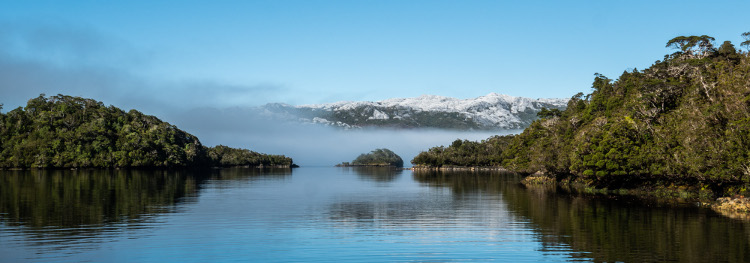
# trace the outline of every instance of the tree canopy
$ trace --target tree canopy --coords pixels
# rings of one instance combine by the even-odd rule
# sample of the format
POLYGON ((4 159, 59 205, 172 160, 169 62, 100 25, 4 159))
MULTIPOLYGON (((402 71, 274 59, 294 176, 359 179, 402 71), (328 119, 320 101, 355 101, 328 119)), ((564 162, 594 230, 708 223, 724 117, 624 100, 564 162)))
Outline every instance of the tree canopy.
POLYGON ((688 54, 692 55, 696 52, 701 55, 713 49, 713 43, 715 40, 714 38, 706 35, 700 36, 679 36, 672 39, 667 42, 666 47, 676 48, 688 54))
POLYGON ((724 41, 724 42, 719 48, 717 52, 720 54, 725 56, 728 55, 736 54, 737 52, 733 44, 729 41, 724 41))
POLYGON ((369 153, 364 153, 360 155, 354 160, 350 164, 346 163, 342 164, 342 166, 386 166, 403 167, 403 162, 402 158, 390 150, 385 148, 381 148, 372 151, 369 153))
POLYGON ((547 118, 560 117, 562 113, 563 112, 558 109, 548 109, 545 107, 544 107, 537 113, 537 117, 542 118, 547 118))

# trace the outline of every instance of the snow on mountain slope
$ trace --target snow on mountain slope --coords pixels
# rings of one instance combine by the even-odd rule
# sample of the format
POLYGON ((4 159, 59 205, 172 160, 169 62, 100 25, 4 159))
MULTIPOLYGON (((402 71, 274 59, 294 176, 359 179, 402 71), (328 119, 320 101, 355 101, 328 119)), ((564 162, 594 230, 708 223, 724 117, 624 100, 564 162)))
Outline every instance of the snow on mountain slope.
POLYGON ((394 98, 376 102, 362 101, 345 101, 323 104, 293 106, 284 104, 268 104, 262 107, 265 112, 283 116, 296 118, 302 121, 352 128, 373 126, 380 127, 413 128, 443 128, 467 130, 472 129, 510 129, 525 128, 536 118, 536 114, 542 107, 564 109, 567 103, 568 99, 535 99, 491 93, 485 96, 469 99, 461 99, 432 95, 425 95, 414 98, 394 98))

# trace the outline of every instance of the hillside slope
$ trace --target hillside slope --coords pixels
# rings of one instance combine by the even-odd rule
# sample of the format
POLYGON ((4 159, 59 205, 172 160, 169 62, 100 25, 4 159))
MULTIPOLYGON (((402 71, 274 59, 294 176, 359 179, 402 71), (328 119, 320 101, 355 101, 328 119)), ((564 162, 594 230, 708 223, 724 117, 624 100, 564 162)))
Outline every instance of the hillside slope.
POLYGON ((592 86, 593 91, 587 95, 580 93, 572 97, 564 111, 548 112, 517 136, 491 138, 483 142, 469 143, 456 142, 448 147, 435 147, 416 156, 412 161, 415 165, 439 167, 445 165, 478 166, 500 166, 523 173, 541 172, 562 177, 578 178, 594 186, 615 188, 635 185, 648 181, 657 181, 725 188, 732 185, 744 185, 750 182, 750 58, 747 52, 736 51, 728 41, 718 48, 713 47, 711 38, 706 36, 674 38, 668 45, 680 48, 678 52, 668 55, 645 70, 625 72, 615 81, 597 73, 592 86))
POLYGON ((135 110, 127 112, 91 99, 60 95, 48 97, 41 96, 28 101, 26 107, 20 107, 4 114, 0 113, 0 168, 63 168, 86 167, 167 167, 224 166, 292 166, 292 159, 284 156, 262 154, 243 149, 235 149, 224 146, 206 147, 194 136, 158 119, 135 110))

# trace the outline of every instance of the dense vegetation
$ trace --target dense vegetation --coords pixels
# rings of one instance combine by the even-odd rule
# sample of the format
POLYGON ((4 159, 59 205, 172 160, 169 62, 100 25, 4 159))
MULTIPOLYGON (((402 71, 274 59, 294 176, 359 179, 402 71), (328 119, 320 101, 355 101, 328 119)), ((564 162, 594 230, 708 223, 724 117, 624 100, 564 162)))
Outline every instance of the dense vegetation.
MULTIPOLYGON (((564 111, 543 111, 538 120, 520 134, 510 138, 494 137, 478 143, 457 141, 448 147, 437 147, 421 153, 411 161, 416 165, 433 166, 455 165, 468 166, 500 166, 523 173, 543 172, 560 176, 572 176, 602 187, 617 187, 629 182, 641 182, 645 179, 710 185, 743 184, 750 182, 750 91, 750 57, 747 52, 739 51, 728 40, 716 49, 710 36, 677 37, 666 44, 679 50, 644 70, 625 71, 616 81, 596 73, 590 95, 580 93, 572 97, 564 111)), ((750 48, 750 34, 745 32, 742 46, 750 48)))
POLYGON ((390 150, 383 148, 374 150, 369 153, 364 153, 360 155, 354 160, 350 164, 349 162, 345 162, 337 166, 386 166, 403 167, 403 162, 402 158, 390 150))
POLYGON ((48 97, 41 95, 28 101, 26 107, 20 107, 4 114, 0 112, 0 168, 33 168, 114 167, 184 167, 207 166, 292 166, 292 159, 284 156, 261 154, 244 149, 234 149, 224 146, 204 147, 197 138, 153 116, 146 115, 133 109, 127 112, 112 106, 104 106, 102 102, 84 98, 60 95, 48 97))
POLYGON ((420 153, 411 162, 418 165, 425 165, 441 167, 442 166, 500 166, 502 163, 501 155, 503 150, 507 148, 513 137, 511 134, 504 136, 494 136, 480 142, 456 139, 449 147, 441 146, 432 148, 425 152, 420 153))

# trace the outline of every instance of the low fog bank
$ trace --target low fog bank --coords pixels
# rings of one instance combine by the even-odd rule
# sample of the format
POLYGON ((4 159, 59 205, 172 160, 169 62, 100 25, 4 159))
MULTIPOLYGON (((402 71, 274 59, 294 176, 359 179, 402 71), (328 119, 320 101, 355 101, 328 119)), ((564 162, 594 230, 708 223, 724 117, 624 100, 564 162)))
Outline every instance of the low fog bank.
POLYGON ((220 144, 235 147, 247 148, 257 152, 286 155, 293 158, 296 163, 302 166, 331 166, 346 161, 351 161, 362 153, 366 153, 377 148, 388 148, 402 157, 407 167, 411 166, 410 161, 420 152, 436 146, 448 145, 456 139, 482 140, 494 135, 501 135, 518 133, 522 130, 490 131, 461 131, 426 129, 403 130, 383 129, 369 129, 347 130, 319 125, 276 120, 273 120, 250 108, 229 108, 225 109, 207 108, 192 109, 194 110, 167 113, 164 119, 184 130, 199 137, 204 145, 211 146, 220 144))
POLYGON ((351 161, 359 155, 377 148, 389 148, 401 156, 407 164, 419 152, 434 146, 447 145, 457 138, 473 140, 484 139, 498 132, 471 132, 428 130, 366 130, 346 131, 329 127, 271 120, 250 108, 223 108, 232 105, 256 105, 275 101, 288 102, 289 98, 298 97, 301 92, 290 92, 284 85, 264 82, 242 85, 202 79, 170 80, 148 70, 159 61, 151 50, 144 50, 127 42, 84 25, 34 23, 19 27, 17 23, 0 19, 0 102, 4 107, 1 112, 6 112, 20 106, 43 93, 50 95, 61 94, 91 98, 127 111, 136 109, 146 114, 155 116, 199 137, 205 145, 211 146, 219 144, 250 149, 260 152, 291 156, 299 165, 314 166, 329 166, 345 161, 351 161))

